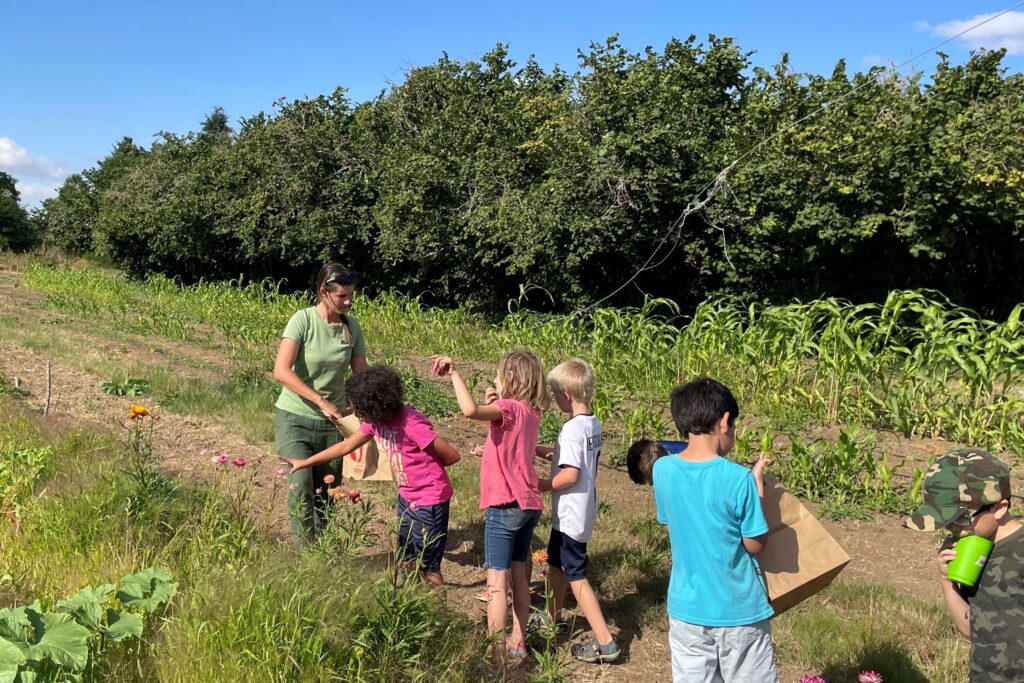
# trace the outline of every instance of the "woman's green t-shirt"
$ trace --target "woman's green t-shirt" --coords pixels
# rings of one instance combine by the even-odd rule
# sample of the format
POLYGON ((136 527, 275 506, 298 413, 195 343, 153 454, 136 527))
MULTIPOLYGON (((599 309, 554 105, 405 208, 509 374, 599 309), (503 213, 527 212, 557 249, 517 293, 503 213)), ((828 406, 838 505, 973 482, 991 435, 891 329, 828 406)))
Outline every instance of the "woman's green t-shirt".
MULTIPOLYGON (((365 356, 364 338, 358 322, 351 316, 346 317, 351 333, 351 340, 347 336, 343 324, 331 326, 321 318, 313 306, 296 312, 288 322, 282 336, 294 340, 299 347, 293 369, 300 379, 341 410, 345 403, 345 382, 352 358, 365 356)), ((276 407, 287 412, 313 418, 325 419, 318 407, 283 386, 276 407)))

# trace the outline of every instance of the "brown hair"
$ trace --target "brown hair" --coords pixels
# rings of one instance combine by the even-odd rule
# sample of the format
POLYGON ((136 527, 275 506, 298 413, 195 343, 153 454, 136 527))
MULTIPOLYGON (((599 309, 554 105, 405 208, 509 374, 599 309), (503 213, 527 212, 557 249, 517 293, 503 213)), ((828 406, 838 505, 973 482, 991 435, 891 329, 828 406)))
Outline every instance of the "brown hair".
POLYGON ((638 484, 653 485, 653 467, 657 459, 668 454, 667 450, 656 440, 641 439, 633 443, 627 451, 626 461, 628 473, 631 480, 638 484))
POLYGON ((548 406, 549 398, 544 377, 543 366, 539 358, 531 352, 524 350, 509 352, 500 358, 498 365, 498 374, 502 377, 504 385, 501 398, 522 400, 538 411, 544 411, 548 406))
POLYGON ((314 297, 318 303, 321 289, 327 287, 357 285, 360 283, 360 275, 355 271, 339 263, 326 263, 319 271, 315 279, 314 286, 314 297))

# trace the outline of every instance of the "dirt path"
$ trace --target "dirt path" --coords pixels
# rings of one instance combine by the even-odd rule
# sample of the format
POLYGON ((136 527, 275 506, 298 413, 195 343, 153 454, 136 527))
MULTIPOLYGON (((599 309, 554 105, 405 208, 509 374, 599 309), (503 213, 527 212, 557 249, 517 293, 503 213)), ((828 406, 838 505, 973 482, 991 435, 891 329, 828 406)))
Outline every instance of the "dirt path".
MULTIPOLYGON (((254 487, 250 494, 256 509, 272 509, 273 531, 283 539, 287 537, 287 508, 277 473, 278 466, 270 443, 249 444, 209 418, 182 415, 151 405, 161 417, 155 447, 163 469, 192 482, 209 482, 222 478, 224 468, 210 462, 210 457, 221 452, 249 461, 245 472, 252 474, 254 487)), ((843 577, 888 582, 904 592, 934 602, 941 593, 933 559, 934 537, 903 529, 895 517, 881 517, 874 523, 853 521, 823 522, 853 558, 843 577)), ((51 362, 52 390, 50 410, 58 419, 78 421, 84 426, 117 431, 117 419, 125 415, 131 399, 107 395, 99 387, 99 377, 47 357, 46 349, 27 349, 13 342, 0 329, 0 373, 10 380, 16 377, 27 392, 26 402, 42 411, 45 393, 47 360, 51 362)), ((40 295, 16 286, 16 277, 0 273, 0 313, 27 323, 66 325, 76 343, 114 355, 119 346, 127 343, 132 349, 147 349, 145 362, 158 363, 180 373, 218 373, 230 368, 230 363, 210 357, 210 350, 140 336, 123 343, 74 328, 75 318, 39 308, 40 295), (189 361, 190 357, 209 363, 204 369, 189 361)), ((473 596, 483 585, 481 522, 452 524, 444 571, 449 585, 449 603, 482 620, 485 609, 473 596)), ((669 657, 665 633, 656 628, 644 625, 630 633, 627 664, 601 667, 570 665, 571 680, 634 681, 667 679, 669 657)), ((602 501, 609 506, 603 523, 599 519, 597 535, 611 523, 625 527, 614 531, 628 537, 630 522, 652 513, 651 491, 634 486, 624 472, 603 467, 597 479, 602 501)), ((437 427, 463 454, 483 440, 483 428, 455 417, 438 420, 437 427)), ((389 483, 361 485, 369 497, 382 500, 391 488, 389 483)), ((604 596, 628 611, 631 595, 604 596)), ((910 441, 907 448, 921 453, 937 445, 910 441)), ((458 466, 470 468, 472 478, 478 463, 469 456, 458 466)), ((407 363, 422 370, 424 359, 406 359, 407 363)), ((232 476, 247 476, 239 469, 232 476)))

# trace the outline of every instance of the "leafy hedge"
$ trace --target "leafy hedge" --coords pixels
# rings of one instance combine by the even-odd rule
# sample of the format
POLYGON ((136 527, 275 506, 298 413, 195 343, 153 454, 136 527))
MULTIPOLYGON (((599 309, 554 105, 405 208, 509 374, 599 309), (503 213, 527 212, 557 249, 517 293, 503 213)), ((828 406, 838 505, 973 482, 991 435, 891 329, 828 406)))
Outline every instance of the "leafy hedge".
POLYGON ((132 274, 162 272, 185 279, 285 278, 300 287, 318 263, 336 257, 367 273, 376 287, 426 295, 432 303, 467 303, 498 310, 527 288, 531 305, 562 309, 597 300, 642 265, 665 235, 664 261, 609 303, 622 305, 641 301, 641 291, 690 303, 722 290, 750 298, 843 296, 857 300, 882 300, 895 287, 933 287, 990 315, 1009 311, 1023 286, 1024 158, 1019 132, 1024 128, 1024 76, 1005 74, 1001 51, 976 53, 962 66, 943 58, 932 74, 897 77, 877 68, 850 76, 841 61, 830 76, 796 74, 785 56, 774 69, 751 68, 749 56, 729 38, 710 37, 702 44, 693 38, 630 54, 613 38, 580 52, 578 72, 514 65, 501 45, 478 61, 441 60, 410 71, 403 83, 355 106, 342 91, 275 105, 274 111, 243 119, 235 132, 216 109, 199 132, 182 136, 166 133, 148 150, 124 139, 96 168, 71 177, 44 209, 51 241, 69 250, 101 252, 132 274), (689 201, 725 166, 769 135, 787 129, 734 169, 709 205, 672 229, 689 201), (798 126, 786 127, 823 106, 825 111, 798 126))

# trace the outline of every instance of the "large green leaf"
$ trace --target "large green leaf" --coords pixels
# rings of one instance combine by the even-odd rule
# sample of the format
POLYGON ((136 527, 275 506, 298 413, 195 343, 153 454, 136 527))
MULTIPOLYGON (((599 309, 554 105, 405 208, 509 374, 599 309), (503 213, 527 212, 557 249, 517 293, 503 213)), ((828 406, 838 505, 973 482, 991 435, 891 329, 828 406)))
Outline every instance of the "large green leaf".
POLYGON ((89 586, 81 590, 73 596, 56 604, 55 611, 71 614, 78 623, 92 630, 96 631, 101 628, 104 608, 115 588, 112 584, 104 584, 98 587, 89 586))
POLYGON ((35 630, 36 642, 29 647, 29 658, 35 660, 47 660, 56 666, 62 667, 72 672, 84 671, 88 662, 88 640, 90 633, 86 628, 76 622, 70 614, 42 613, 29 610, 29 617, 35 630))
POLYGON ((26 656, 19 647, 7 640, 0 638, 0 683, 14 683, 17 677, 20 666, 26 662, 26 656))
POLYGON ((18 642, 24 642, 26 639, 26 630, 30 623, 29 619, 26 613, 26 607, 19 607, 17 608, 6 608, 0 609, 0 637, 6 638, 18 642))
POLYGON ((131 637, 141 637, 143 630, 143 619, 142 615, 108 609, 107 612, 107 626, 103 631, 105 636, 114 641, 119 641, 131 637))
POLYGON ((34 671, 28 670, 22 670, 19 675, 16 683, 35 683, 38 677, 38 673, 34 671))
POLYGON ((166 571, 156 568, 149 568, 141 572, 123 577, 117 595, 118 600, 125 606, 133 606, 148 612, 153 612, 170 599, 177 592, 177 583, 171 583, 172 575, 166 571))

